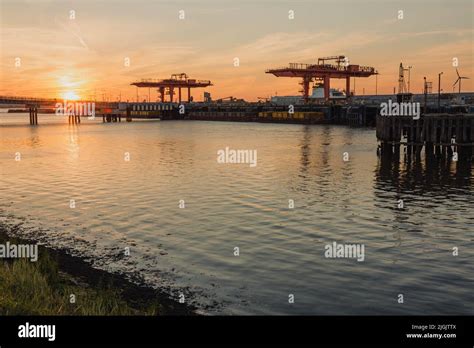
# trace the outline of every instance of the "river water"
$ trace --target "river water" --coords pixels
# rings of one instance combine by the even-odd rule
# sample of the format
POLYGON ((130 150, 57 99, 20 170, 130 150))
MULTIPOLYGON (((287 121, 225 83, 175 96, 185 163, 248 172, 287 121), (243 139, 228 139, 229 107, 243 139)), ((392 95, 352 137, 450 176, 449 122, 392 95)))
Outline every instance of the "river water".
POLYGON ((306 314, 329 315, 362 314, 474 314, 474 166, 465 162, 421 164, 382 160, 376 153, 375 130, 333 126, 187 121, 148 121, 113 123, 86 120, 77 127, 56 116, 39 115, 39 126, 29 127, 27 114, 0 114, 0 224, 21 227, 18 233, 85 258, 95 267, 136 277, 178 299, 180 295, 207 314, 306 314), (227 148, 257 150, 257 165, 217 162, 217 151, 227 148), (364 246, 364 258, 329 258, 325 256, 326 246, 334 243, 364 246))

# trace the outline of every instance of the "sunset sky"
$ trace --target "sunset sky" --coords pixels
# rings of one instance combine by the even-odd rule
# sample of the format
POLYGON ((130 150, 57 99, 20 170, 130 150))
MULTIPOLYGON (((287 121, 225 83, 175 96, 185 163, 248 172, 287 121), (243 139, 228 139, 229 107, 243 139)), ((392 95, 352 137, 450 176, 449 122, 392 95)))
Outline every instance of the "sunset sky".
MULTIPOLYGON (((266 1, 262 0, 186 1, 94 1, 0 0, 1 38, 0 95, 91 98, 95 95, 98 101, 105 96, 110 100, 136 100, 136 88, 129 83, 144 78, 168 78, 171 74, 185 72, 192 78, 212 80, 214 86, 207 89, 214 99, 230 96, 251 100, 272 95, 298 95, 300 79, 278 78, 265 73, 265 69, 284 66, 291 62, 312 63, 322 56, 347 55, 351 63, 375 67, 379 71, 378 94, 391 93, 397 84, 399 62, 413 66, 411 77, 411 92, 421 93, 424 75, 437 88, 438 73, 443 71, 442 88, 451 93, 456 74, 452 62, 453 57, 458 57, 460 74, 472 78, 463 82, 462 91, 473 91, 474 41, 473 0, 435 1, 414 0, 408 1, 266 1), (234 57, 239 57, 240 67, 234 67, 234 57), (184 10, 185 19, 179 19, 179 10, 184 10), (291 9, 296 17, 291 20, 287 17, 291 9), (397 19, 399 9, 403 11, 403 19, 397 19), (127 56, 130 60, 130 67, 123 64, 127 56), (70 19, 71 11, 75 11, 75 19, 70 19)), ((375 76, 367 79, 356 79, 356 94, 375 94, 375 76)), ((332 87, 344 88, 344 80, 332 80, 332 87)), ((203 88, 194 91, 195 100, 202 100, 203 88)), ((148 97, 148 89, 140 89, 140 100, 148 97)), ((157 98, 157 92, 152 90, 152 100, 157 98)))

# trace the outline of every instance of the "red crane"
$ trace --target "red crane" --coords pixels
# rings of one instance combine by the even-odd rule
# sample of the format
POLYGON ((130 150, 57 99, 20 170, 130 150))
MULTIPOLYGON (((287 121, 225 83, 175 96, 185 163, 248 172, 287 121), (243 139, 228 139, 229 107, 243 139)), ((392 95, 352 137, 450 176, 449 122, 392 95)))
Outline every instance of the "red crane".
POLYGON ((302 88, 301 92, 306 103, 309 99, 309 87, 311 82, 316 79, 321 80, 324 86, 324 96, 326 100, 329 100, 330 94, 330 78, 346 79, 346 96, 350 97, 350 77, 368 77, 379 73, 372 67, 349 64, 349 60, 344 56, 332 56, 330 57, 326 57, 318 58, 318 64, 290 63, 288 67, 279 68, 266 70, 266 73, 272 74, 278 77, 297 77, 302 78, 302 88), (336 64, 327 64, 326 61, 335 61, 336 64))

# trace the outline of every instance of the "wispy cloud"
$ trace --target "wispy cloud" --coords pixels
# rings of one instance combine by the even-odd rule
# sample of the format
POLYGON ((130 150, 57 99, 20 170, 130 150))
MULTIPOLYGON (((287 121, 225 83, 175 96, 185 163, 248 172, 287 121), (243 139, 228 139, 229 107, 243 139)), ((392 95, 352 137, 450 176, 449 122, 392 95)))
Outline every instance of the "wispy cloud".
POLYGON ((67 32, 73 35, 79 42, 84 48, 89 49, 88 45, 85 42, 83 38, 79 24, 74 20, 70 20, 66 22, 63 21, 55 17, 54 22, 67 32))

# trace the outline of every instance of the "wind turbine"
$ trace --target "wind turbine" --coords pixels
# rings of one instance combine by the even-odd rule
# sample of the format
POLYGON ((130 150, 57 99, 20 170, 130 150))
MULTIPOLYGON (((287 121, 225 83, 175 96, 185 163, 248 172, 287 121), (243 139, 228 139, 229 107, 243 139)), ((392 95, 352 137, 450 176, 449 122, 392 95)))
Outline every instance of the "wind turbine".
POLYGON ((453 90, 455 86, 458 82, 459 84, 459 93, 461 93, 461 83, 462 79, 469 79, 469 77, 464 77, 459 75, 458 69, 456 67, 456 71, 458 78, 454 84, 453 85, 453 90))

